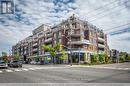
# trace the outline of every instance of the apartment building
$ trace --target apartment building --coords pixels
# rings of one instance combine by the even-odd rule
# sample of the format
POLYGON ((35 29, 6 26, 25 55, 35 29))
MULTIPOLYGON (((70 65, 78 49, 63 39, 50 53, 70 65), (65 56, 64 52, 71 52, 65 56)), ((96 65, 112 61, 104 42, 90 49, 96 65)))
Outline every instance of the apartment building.
MULTIPOLYGON (((90 62, 91 56, 95 53, 99 53, 97 54, 104 53, 108 53, 108 48, 109 50, 107 43, 107 35, 101 30, 95 26, 86 21, 81 20, 73 15, 66 19, 68 20, 63 21, 59 24, 52 27, 45 25, 44 24, 32 31, 33 35, 28 37, 25 39, 21 41, 12 47, 12 53, 13 55, 17 54, 24 58, 25 59, 41 59, 45 61, 47 61, 48 58, 51 58, 50 53, 47 51, 43 50, 41 46, 44 44, 48 45, 52 47, 56 44, 59 43, 69 49, 66 49, 66 52, 68 56, 68 61, 69 63, 71 57, 73 63, 78 63, 80 56, 80 61, 85 62, 90 62)), ((57 54, 55 58, 59 57, 58 56, 57 54)), ((57 58, 56 60, 58 60, 57 58)), ((59 53, 60 55, 60 52, 59 53)))

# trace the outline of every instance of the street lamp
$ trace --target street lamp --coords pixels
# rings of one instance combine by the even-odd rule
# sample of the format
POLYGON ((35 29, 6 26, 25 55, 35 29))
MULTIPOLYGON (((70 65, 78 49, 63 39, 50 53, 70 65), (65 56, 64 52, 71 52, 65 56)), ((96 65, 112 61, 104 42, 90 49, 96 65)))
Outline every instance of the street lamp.
POLYGON ((71 44, 71 40, 64 35, 61 36, 64 37, 69 41, 70 49, 67 47, 65 48, 68 48, 70 51, 70 64, 72 67, 72 58, 71 53, 72 55, 71 44))

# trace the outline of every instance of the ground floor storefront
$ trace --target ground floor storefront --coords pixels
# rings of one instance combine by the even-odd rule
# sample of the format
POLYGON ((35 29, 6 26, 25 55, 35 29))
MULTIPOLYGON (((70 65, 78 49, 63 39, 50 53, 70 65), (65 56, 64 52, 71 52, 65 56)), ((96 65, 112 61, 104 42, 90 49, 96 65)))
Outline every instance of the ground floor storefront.
POLYGON ((52 57, 51 55, 44 55, 34 56, 30 58, 29 59, 28 61, 27 59, 28 63, 35 62, 36 62, 40 64, 62 64, 77 63, 90 63, 91 57, 93 54, 89 52, 74 52, 72 53, 67 53, 67 55, 66 59, 62 59, 61 57, 62 55, 61 54, 57 54, 57 55, 52 57))

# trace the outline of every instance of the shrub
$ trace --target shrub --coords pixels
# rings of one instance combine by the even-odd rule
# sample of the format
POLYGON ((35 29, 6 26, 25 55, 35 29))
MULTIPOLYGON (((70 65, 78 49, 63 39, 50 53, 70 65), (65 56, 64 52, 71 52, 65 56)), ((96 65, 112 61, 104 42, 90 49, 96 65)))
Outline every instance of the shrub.
POLYGON ((105 63, 105 58, 104 54, 99 54, 99 62, 101 63, 105 63))
POLYGON ((97 64, 98 62, 98 56, 99 55, 96 54, 92 55, 91 60, 91 64, 97 64))
POLYGON ((119 57, 119 62, 121 62, 121 63, 125 61, 125 56, 124 55, 119 57))

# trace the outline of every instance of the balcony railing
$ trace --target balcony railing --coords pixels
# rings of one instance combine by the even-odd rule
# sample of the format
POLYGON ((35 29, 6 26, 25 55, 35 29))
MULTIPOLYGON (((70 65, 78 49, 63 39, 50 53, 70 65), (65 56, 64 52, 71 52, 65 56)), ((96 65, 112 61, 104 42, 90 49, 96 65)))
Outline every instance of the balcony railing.
POLYGON ((33 51, 38 51, 38 49, 36 48, 34 48, 33 51))
MULTIPOLYGON (((72 39, 71 44, 91 44, 89 40, 84 40, 78 41, 80 40, 74 41, 72 39)), ((70 42, 66 43, 69 44, 70 44, 70 42)))
POLYGON ((71 34, 70 35, 70 36, 75 37, 80 37, 82 35, 78 33, 73 33, 71 34))
POLYGON ((52 40, 52 38, 47 38, 49 39, 45 39, 45 43, 51 42, 52 40))
POLYGON ((98 44, 98 47, 105 48, 105 45, 101 44, 98 44))
POLYGON ((101 54, 105 52, 103 50, 99 50, 98 53, 101 54))
POLYGON ((103 42, 106 40, 100 37, 98 37, 98 41, 103 42))
POLYGON ((39 44, 37 43, 33 43, 33 46, 37 46, 39 44))
POLYGON ((51 37, 52 35, 52 33, 47 34, 44 36, 48 37, 51 37))

